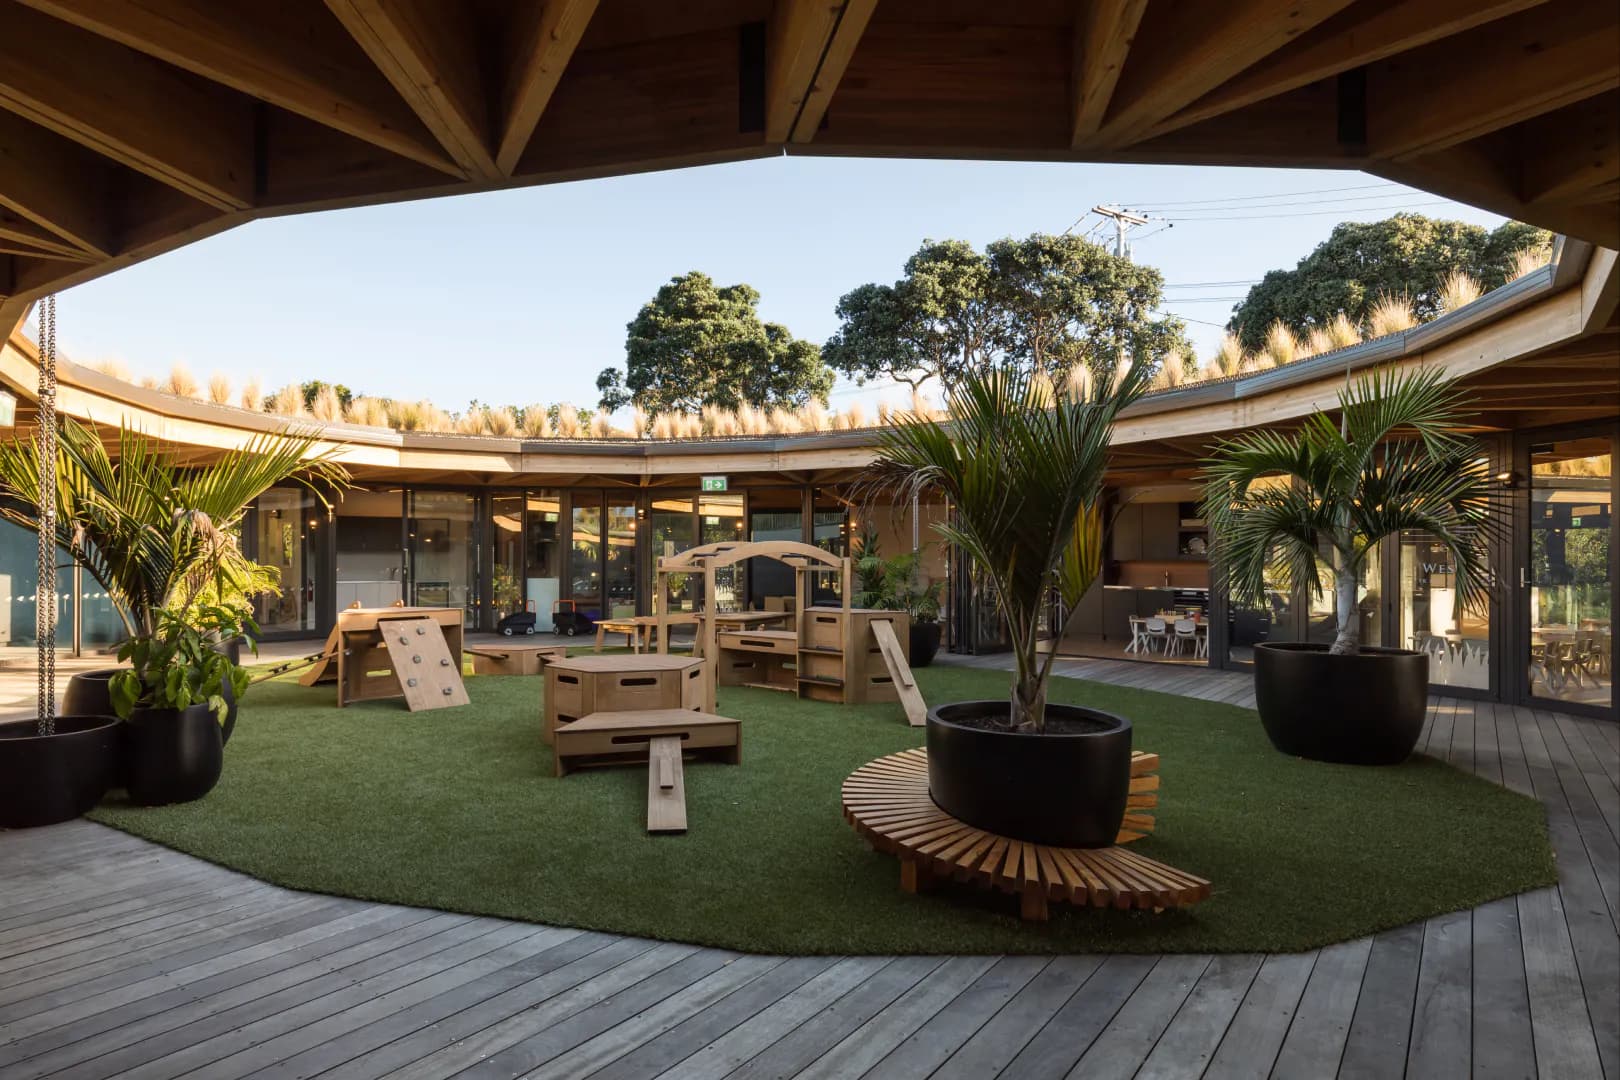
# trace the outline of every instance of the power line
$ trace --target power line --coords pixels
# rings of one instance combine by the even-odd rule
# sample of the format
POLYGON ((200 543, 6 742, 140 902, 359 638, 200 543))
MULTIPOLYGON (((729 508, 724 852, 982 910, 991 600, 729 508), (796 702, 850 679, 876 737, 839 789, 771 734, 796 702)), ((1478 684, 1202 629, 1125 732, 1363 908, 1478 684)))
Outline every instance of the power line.
POLYGON ((1242 279, 1238 280, 1179 283, 1166 283, 1163 287, 1167 289, 1174 288, 1198 288, 1239 286, 1257 284, 1262 279, 1242 279))
POLYGON ((1178 218, 1185 214, 1223 213, 1229 211, 1250 211, 1282 207, 1331 205, 1349 210, 1364 209, 1379 209, 1382 204, 1387 203, 1396 208, 1411 197, 1411 193, 1403 191, 1380 195, 1351 198, 1288 200, 1253 205, 1208 207, 1179 210, 1173 208, 1163 212, 1178 218), (1365 207, 1352 207, 1346 204, 1375 202, 1381 205, 1365 207))
POLYGON ((1176 313, 1157 309, 1154 313, 1162 316, 1174 318, 1187 322, 1198 323, 1198 324, 1222 329, 1226 328, 1225 324, 1190 317, 1176 313))
MULTIPOLYGON (((1343 214, 1345 209, 1336 209, 1275 214, 1240 215, 1200 218, 1173 218, 1178 223, 1195 223, 1217 221, 1257 220, 1343 214)), ((1394 205, 1383 208, 1365 208, 1372 209, 1403 210, 1429 206, 1452 205, 1453 200, 1441 199, 1402 205, 1394 205)))
POLYGON ((1257 201, 1332 193, 1336 192, 1366 190, 1389 187, 1402 189, 1403 185, 1390 182, 1382 182, 1371 184, 1322 189, 1228 197, 1213 199, 1155 203, 1151 202, 1145 205, 1149 209, 1158 209, 1224 203, 1257 201))

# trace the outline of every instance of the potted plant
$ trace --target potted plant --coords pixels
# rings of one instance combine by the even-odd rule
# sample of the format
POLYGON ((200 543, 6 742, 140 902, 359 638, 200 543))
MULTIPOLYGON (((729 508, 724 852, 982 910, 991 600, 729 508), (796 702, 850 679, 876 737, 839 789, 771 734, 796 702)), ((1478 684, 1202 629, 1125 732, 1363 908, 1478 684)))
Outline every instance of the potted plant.
POLYGON ((131 801, 139 805, 161 805, 198 799, 213 788, 222 771, 223 727, 233 702, 239 699, 248 682, 247 672, 216 644, 258 631, 255 624, 228 608, 207 604, 186 615, 167 610, 158 611, 154 633, 130 638, 120 647, 118 657, 132 666, 117 672, 109 682, 113 709, 125 721, 125 784, 131 801))
POLYGON ((941 643, 942 629, 939 619, 944 581, 932 581, 925 586, 920 583, 922 552, 910 552, 885 560, 878 551, 875 534, 865 533, 862 538, 856 563, 857 590, 852 599, 855 606, 908 612, 909 620, 909 663, 912 668, 931 665, 941 643))
MULTIPOLYGON (((246 558, 236 540, 248 506, 269 487, 292 480, 307 487, 319 498, 348 485, 348 473, 332 460, 335 450, 319 448, 314 436, 289 432, 261 435, 203 465, 185 464, 136 431, 121 430, 111 453, 95 430, 63 419, 57 449, 55 539, 107 592, 130 640, 154 638, 166 613, 195 621, 201 608, 234 609, 232 620, 207 627, 209 647, 230 651, 236 634, 224 634, 227 626, 242 627, 254 592, 267 586, 269 569, 246 558)), ((36 533, 39 529, 40 459, 34 441, 18 439, 0 445, 0 517, 36 533)), ((119 668, 76 674, 62 697, 65 713, 105 715, 107 724, 117 724, 109 684, 119 668)), ((0 747, 0 775, 23 754, 21 742, 8 738, 0 747)), ((234 696, 227 691, 226 731, 234 720, 234 696)), ((6 787, 0 785, 0 802, 9 802, 6 787)), ((8 820, 8 811, 0 805, 0 820, 8 820)))
POLYGON ((1385 372, 1365 377, 1339 394, 1339 419, 1317 412, 1295 432, 1255 431, 1221 443, 1205 466, 1204 514, 1209 524, 1215 559, 1235 604, 1252 607, 1262 604, 1268 577, 1286 590, 1322 591, 1324 579, 1333 583, 1337 629, 1332 644, 1259 642, 1255 646, 1256 701, 1262 722, 1275 748, 1294 756, 1350 764, 1395 764, 1409 756, 1422 730, 1427 698, 1427 655, 1418 651, 1361 645, 1357 589, 1378 542, 1409 529, 1430 534, 1454 566, 1458 600, 1465 606, 1488 598, 1488 545, 1500 534, 1487 458, 1458 432, 1467 410, 1464 396, 1437 368, 1399 376, 1385 372))
POLYGON ((1005 836, 1063 846, 1100 847, 1115 842, 1128 794, 1131 724, 1122 717, 1083 707, 1047 703, 1054 651, 1039 648, 1048 601, 1055 592, 1072 613, 1099 573, 1104 529, 1100 501, 1111 429, 1120 411, 1141 394, 1151 373, 1147 365, 1118 368, 1111 378, 1075 380, 1061 393, 1040 377, 1010 368, 965 374, 948 392, 946 422, 908 417, 882 435, 869 483, 904 500, 926 492, 944 494, 952 510, 951 521, 934 526, 943 539, 975 563, 993 593, 1011 641, 1015 667, 1008 699, 940 704, 929 712, 927 734, 930 791, 935 804, 962 821, 1005 836))

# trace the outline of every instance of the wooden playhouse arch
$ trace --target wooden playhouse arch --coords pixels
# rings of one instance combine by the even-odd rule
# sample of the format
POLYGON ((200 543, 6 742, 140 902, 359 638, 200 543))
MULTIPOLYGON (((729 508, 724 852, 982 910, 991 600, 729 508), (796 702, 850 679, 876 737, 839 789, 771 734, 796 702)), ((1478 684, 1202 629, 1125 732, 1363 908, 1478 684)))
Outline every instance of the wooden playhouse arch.
POLYGON ((713 711, 716 694, 716 660, 718 656, 718 621, 715 617, 716 570, 753 558, 769 558, 790 566, 795 572, 795 611, 793 617, 796 626, 809 605, 808 574, 822 569, 840 574, 840 597, 845 626, 849 625, 852 598, 853 564, 851 559, 802 542, 786 541, 718 542, 692 548, 675 555, 660 557, 657 563, 654 601, 656 612, 658 650, 667 653, 670 622, 667 599, 668 576, 677 573, 701 573, 703 577, 703 596, 710 617, 699 620, 698 634, 702 654, 708 661, 704 666, 705 709, 713 711))

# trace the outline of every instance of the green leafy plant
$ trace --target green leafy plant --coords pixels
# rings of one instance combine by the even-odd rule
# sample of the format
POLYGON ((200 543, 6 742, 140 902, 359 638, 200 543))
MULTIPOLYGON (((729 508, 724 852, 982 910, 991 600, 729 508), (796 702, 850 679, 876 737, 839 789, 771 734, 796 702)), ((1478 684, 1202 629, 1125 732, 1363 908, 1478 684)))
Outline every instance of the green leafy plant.
POLYGON ((875 535, 869 544, 863 543, 855 566, 856 588, 852 600, 854 606, 907 612, 913 622, 935 622, 939 618, 944 581, 932 581, 925 586, 920 583, 922 551, 906 553, 886 559, 877 552, 875 535))
POLYGON ((215 605, 198 605, 191 617, 166 609, 157 612, 154 633, 129 638, 120 647, 117 656, 132 668, 116 673, 109 682, 110 695, 116 715, 128 719, 136 709, 185 709, 204 702, 223 724, 230 704, 224 693, 227 685, 238 700, 245 691, 249 680, 247 672, 214 646, 219 642, 258 632, 256 623, 231 608, 215 605))
MULTIPOLYGON (((1153 371, 1149 364, 1120 365, 1110 379, 1076 380, 1060 393, 1028 371, 1011 368, 965 372, 948 392, 946 423, 912 417, 883 433, 867 481, 872 490, 906 502, 926 492, 944 494, 953 510, 950 522, 934 525, 941 538, 969 557, 987 580, 1008 630, 1015 666, 1008 723, 1022 731, 1044 731, 1046 696, 1055 651, 1038 649, 1050 598, 1057 595, 1071 614, 1100 572, 1104 530, 1100 502, 1110 434, 1118 413, 1143 393, 1153 371)), ((1060 637, 1066 626, 1051 628, 1060 637)))
POLYGON ((1489 594, 1488 549, 1501 530, 1487 460, 1471 440, 1456 434, 1467 413, 1465 395, 1438 368, 1401 375, 1383 371, 1363 378, 1339 394, 1339 420, 1316 412, 1295 432, 1256 430, 1221 443, 1206 464, 1202 512, 1208 523, 1216 566, 1223 567, 1235 605, 1262 607, 1268 578, 1283 589, 1321 595, 1324 577, 1333 583, 1338 630, 1330 652, 1351 655, 1360 651, 1357 591, 1367 561, 1379 541, 1408 529, 1430 533, 1455 568, 1456 590, 1463 607, 1484 603, 1489 594))

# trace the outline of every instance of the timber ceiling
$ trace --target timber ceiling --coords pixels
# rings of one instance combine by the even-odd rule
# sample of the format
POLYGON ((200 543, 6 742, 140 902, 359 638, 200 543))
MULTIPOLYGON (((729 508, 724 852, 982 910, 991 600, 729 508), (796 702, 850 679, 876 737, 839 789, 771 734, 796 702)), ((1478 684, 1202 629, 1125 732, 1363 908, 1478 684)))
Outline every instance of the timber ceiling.
POLYGON ((1604 245, 1620 248, 1620 4, 1584 0, 896 0, 67 0, 0 0, 0 327, 9 328, 31 299, 260 216, 788 153, 1359 168, 1604 245))

